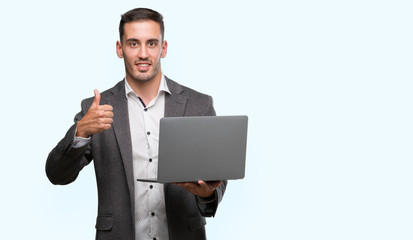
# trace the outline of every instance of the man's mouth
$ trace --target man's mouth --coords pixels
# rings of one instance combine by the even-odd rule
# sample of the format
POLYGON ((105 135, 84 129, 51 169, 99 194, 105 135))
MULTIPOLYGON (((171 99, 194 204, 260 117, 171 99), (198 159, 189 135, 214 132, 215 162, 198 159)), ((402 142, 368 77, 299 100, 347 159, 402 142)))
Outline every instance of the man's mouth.
POLYGON ((151 64, 147 63, 139 63, 135 64, 137 67, 139 71, 148 71, 150 67, 151 64))

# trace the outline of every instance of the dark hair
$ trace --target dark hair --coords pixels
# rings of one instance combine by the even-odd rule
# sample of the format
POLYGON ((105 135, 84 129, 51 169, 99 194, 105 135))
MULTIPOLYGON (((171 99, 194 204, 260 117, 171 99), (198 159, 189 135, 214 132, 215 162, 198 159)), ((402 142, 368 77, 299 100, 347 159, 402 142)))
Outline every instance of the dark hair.
POLYGON ((122 15, 121 16, 119 27, 120 41, 122 42, 123 40, 124 28, 125 23, 134 22, 132 21, 151 20, 157 22, 160 26, 161 35, 162 39, 161 38, 162 42, 164 38, 164 27, 163 16, 159 13, 151 9, 145 8, 136 8, 131 10, 130 10, 122 15))

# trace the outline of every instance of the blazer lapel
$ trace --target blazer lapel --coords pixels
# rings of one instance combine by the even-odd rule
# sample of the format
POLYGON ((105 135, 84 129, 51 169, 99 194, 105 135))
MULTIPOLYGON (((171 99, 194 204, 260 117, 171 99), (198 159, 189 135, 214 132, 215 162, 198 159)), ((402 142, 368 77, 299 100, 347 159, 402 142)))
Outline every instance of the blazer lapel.
POLYGON ((113 109, 114 116, 112 125, 115 135, 120 151, 124 167, 127 180, 130 197, 131 202, 132 212, 134 212, 134 183, 133 166, 132 147, 129 122, 128 106, 127 99, 125 93, 125 82, 121 81, 112 89, 110 91, 112 95, 107 100, 107 104, 112 105, 113 109))
POLYGON ((188 98, 183 96, 180 94, 184 91, 183 87, 170 79, 166 77, 165 77, 169 90, 172 94, 166 94, 165 97, 165 109, 164 116, 167 117, 180 117, 184 116, 187 102, 188 98))
MULTIPOLYGON (((184 90, 182 86, 175 82, 165 76, 165 77, 170 93, 165 95, 165 104, 164 117, 180 117, 184 116, 186 106, 188 99, 187 97, 180 95, 184 90)), ((168 207, 174 204, 170 202, 174 200, 170 198, 169 191, 170 188, 173 187, 170 183, 164 183, 164 190, 166 209, 167 213, 168 221, 174 221, 169 214, 172 210, 168 207)), ((169 229, 169 231, 173 231, 173 229, 169 229)))

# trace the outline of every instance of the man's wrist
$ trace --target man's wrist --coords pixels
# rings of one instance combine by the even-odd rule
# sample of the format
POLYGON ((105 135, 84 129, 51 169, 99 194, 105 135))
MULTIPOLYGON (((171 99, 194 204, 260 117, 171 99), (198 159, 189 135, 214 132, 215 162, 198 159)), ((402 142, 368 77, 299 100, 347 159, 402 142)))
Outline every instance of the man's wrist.
POLYGON ((215 201, 217 197, 216 195, 216 191, 215 189, 209 197, 203 197, 197 196, 198 200, 202 203, 210 203, 215 201))
POLYGON ((92 136, 81 130, 82 126, 81 128, 82 123, 81 120, 77 122, 75 137, 87 138, 91 138, 89 137, 92 136))
POLYGON ((82 134, 78 134, 78 128, 76 128, 76 130, 73 141, 72 147, 75 148, 80 148, 86 145, 91 142, 91 137, 84 137, 80 135, 82 134))

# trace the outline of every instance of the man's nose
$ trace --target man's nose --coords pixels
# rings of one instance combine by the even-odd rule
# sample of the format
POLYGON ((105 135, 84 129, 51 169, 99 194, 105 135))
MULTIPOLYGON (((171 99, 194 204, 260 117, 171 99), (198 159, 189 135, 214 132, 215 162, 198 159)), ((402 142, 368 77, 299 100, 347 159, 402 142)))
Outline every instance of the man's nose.
POLYGON ((146 59, 148 56, 148 52, 146 46, 142 46, 139 50, 138 55, 139 58, 146 59))

